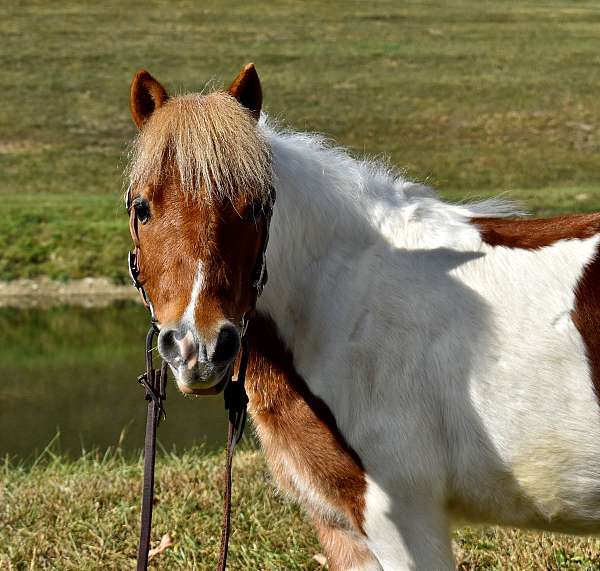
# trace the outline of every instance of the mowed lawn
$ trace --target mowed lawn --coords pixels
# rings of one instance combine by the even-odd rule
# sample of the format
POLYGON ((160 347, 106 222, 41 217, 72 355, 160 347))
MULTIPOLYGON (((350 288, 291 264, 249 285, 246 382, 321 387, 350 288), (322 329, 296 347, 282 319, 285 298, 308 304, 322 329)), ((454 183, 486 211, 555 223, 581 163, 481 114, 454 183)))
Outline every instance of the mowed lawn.
POLYGON ((108 0, 103 3, 23 1, 0 2, 2 104, 0 114, 0 279, 46 275, 61 279, 104 274, 122 282, 127 277, 122 259, 128 243, 125 219, 119 204, 127 144, 135 132, 128 113, 128 85, 135 70, 146 66, 174 93, 221 86, 229 82, 245 62, 255 61, 263 82, 266 111, 286 127, 322 132, 354 152, 386 158, 409 177, 433 185, 453 200, 498 193, 524 202, 534 212, 543 214, 600 209, 600 48, 600 5, 596 2, 528 2, 463 0, 450 2, 267 1, 241 2, 214 0, 195 2, 108 0))
MULTIPOLYGON (((0 86, 0 280, 46 275, 60 280, 101 274, 120 282, 126 280, 125 251, 131 246, 121 199, 127 143, 136 134, 128 114, 128 86, 134 71, 145 66, 174 93, 223 86, 249 61, 255 61, 263 83, 266 111, 286 127, 324 133, 356 154, 384 157, 410 178, 430 184, 455 202, 498 194, 522 202, 535 215, 600 210, 600 6, 596 1, 391 1, 166 1, 107 0, 101 3, 8 0, 0 4, 0 86)), ((71 460, 49 453, 34 467, 7 462, 0 469, 0 569, 132 569, 139 512, 140 463, 115 454, 71 460)), ((170 532, 176 544, 156 560, 156 569, 211 569, 215 567, 220 509, 219 487, 222 458, 200 450, 164 456, 159 461, 155 538, 170 532)), ((237 458, 236 501, 231 569, 317 569, 318 543, 301 511, 271 490, 260 453, 247 449, 237 458)), ((455 536, 455 549, 461 570, 549 569, 600 570, 599 540, 488 528, 460 530, 455 536)))
MULTIPOLYGON (((142 463, 139 459, 127 459, 117 452, 87 453, 75 461, 56 455, 50 449, 33 466, 25 467, 7 462, 0 464, 0 569, 55 569, 63 571, 79 571, 85 569, 121 570, 134 569, 139 523, 142 463)), ((152 540, 155 547, 167 533, 173 545, 152 562, 150 569, 211 571, 216 568, 220 535, 223 454, 197 449, 175 454, 161 454, 158 460, 152 540)), ((236 453, 234 463, 234 491, 229 568, 233 571, 319 570, 323 568, 315 557, 321 549, 308 521, 299 508, 285 497, 274 492, 261 454, 248 445, 236 453)), ((594 538, 581 538, 495 528, 477 529, 465 528, 454 533, 453 544, 459 571, 551 570, 588 571, 600 569, 600 542, 594 538)))

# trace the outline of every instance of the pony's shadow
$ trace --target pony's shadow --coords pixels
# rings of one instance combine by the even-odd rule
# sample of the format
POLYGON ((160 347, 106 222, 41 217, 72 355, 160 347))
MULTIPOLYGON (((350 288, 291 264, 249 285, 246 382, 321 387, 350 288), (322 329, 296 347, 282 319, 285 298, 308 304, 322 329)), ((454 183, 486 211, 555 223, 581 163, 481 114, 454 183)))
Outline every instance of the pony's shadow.
MULTIPOLYGON (((399 443, 415 438, 414 447, 429 439, 421 434, 430 429, 438 443, 443 442, 445 450, 437 448, 422 451, 423 455, 440 453, 446 462, 448 472, 440 476, 447 482, 451 516, 479 524, 529 525, 530 521, 541 517, 497 450, 472 399, 472 383, 475 374, 481 374, 481 355, 492 355, 496 344, 492 308, 486 300, 457 276, 466 265, 485 256, 483 251, 462 251, 445 248, 410 250, 381 245, 385 262, 374 274, 372 279, 386 287, 396 282, 409 285, 406 289, 400 288, 391 303, 398 303, 407 312, 396 342, 412 345, 410 362, 402 362, 403 351, 397 360, 391 359, 383 374, 398 382, 386 382, 381 388, 381 370, 369 375, 363 364, 367 355, 356 350, 356 359, 343 374, 363 374, 363 378, 353 380, 363 387, 363 399, 379 402, 384 411, 381 416, 357 423, 355 418, 337 419, 337 430, 358 437, 350 440, 363 443, 354 449, 355 460, 362 458, 386 462, 386 452, 380 443, 393 440, 399 443), (394 423, 394 412, 384 408, 397 401, 403 401, 405 414, 411 414, 420 406, 421 417, 408 424, 415 433, 401 434, 407 428, 401 417, 394 423), (499 522, 489 515, 497 511, 507 513, 507 501, 514 505, 515 521, 499 522), (402 398, 393 398, 389 390, 407 391, 402 398), (488 489, 495 482, 502 482, 502 490, 488 489), (526 504, 528 513, 515 513, 526 504), (485 458, 485 467, 481 468, 481 458, 485 458), (421 419, 431 423, 428 428, 421 419), (381 449, 380 456, 373 452, 381 449)), ((419 452, 414 452, 405 460, 421 466, 407 471, 404 483, 392 469, 388 474, 364 466, 371 479, 388 497, 388 515, 391 520, 406 526, 401 532, 407 537, 419 536, 414 543, 409 540, 406 545, 418 568, 423 568, 423 541, 427 542, 423 521, 417 523, 411 520, 409 508, 428 501, 426 487, 421 490, 420 475, 427 480, 427 457, 420 463, 419 452), (418 489, 425 497, 410 497, 418 489)), ((370 332, 366 326, 347 341, 359 347, 370 332)), ((394 331, 388 330, 386 348, 394 345, 394 331)), ((349 402, 340 408, 356 413, 357 404, 349 402)), ((335 398, 357 398, 341 391, 335 398)), ((313 396, 310 400, 323 408, 324 402, 313 396)), ((437 549, 432 536, 430 549, 437 549)))
MULTIPOLYGON (((406 390, 405 413, 412 416, 411 403, 428 402, 419 409, 421 413, 426 412, 433 438, 446 444, 441 452, 448 467, 445 477, 448 491, 448 510, 455 523, 494 524, 564 531, 546 518, 517 480, 491 438, 473 398, 473 379, 482 374, 482 359, 492 359, 498 343, 493 308, 485 298, 458 277, 468 264, 485 256, 483 251, 461 251, 444 248, 425 250, 406 250, 389 246, 389 279, 409 284, 410 291, 399 291, 397 300, 407 312, 398 342, 408 343, 413 349, 410 362, 395 361, 386 371, 397 383, 386 383, 386 390, 406 390), (505 514, 506 521, 498 521, 494 514, 505 514), (416 383, 405 382, 406 378, 420 381, 416 383), (502 489, 489 489, 500 483, 502 489)), ((411 521, 410 507, 427 502, 426 493, 418 484, 420 475, 427 479, 428 458, 419 463, 419 455, 413 453, 410 461, 417 463, 417 469, 406 471, 406 481, 399 480, 396 474, 374 470, 371 478, 389 499, 387 514, 391 520, 405 527, 399 531, 407 537, 419 536, 414 543, 407 542, 406 547, 414 559, 417 568, 422 568, 418 558, 423 557, 424 523, 411 521), (417 490, 424 494, 423 498, 411 497, 417 490)), ((365 449, 357 450, 359 457, 368 457, 381 441, 409 439, 415 436, 415 446, 430 440, 418 433, 427 428, 415 420, 415 433, 391 435, 385 431, 406 428, 400 418, 397 424, 391 422, 388 429, 380 422, 372 435, 368 435, 365 449)), ((390 396, 384 392, 379 396, 383 407, 390 396)), ((437 450, 423 450, 423 455, 435 454, 437 450)), ((437 548, 433 537, 430 549, 437 548)), ((493 390, 506 390, 500 386, 493 390)), ((378 390, 375 385, 368 390, 378 390)))

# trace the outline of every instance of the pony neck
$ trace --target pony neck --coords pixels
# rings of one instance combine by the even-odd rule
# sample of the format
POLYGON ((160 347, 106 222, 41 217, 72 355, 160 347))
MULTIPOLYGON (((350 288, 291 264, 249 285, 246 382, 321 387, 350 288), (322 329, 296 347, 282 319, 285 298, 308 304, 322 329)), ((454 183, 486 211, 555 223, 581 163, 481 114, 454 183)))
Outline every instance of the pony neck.
POLYGON ((356 299, 345 299, 345 285, 354 280, 367 251, 391 262, 397 252, 445 249, 475 252, 481 245, 481 236, 470 219, 513 216, 520 213, 510 202, 494 199, 469 204, 455 205, 440 201, 433 189, 401 179, 384 165, 354 159, 342 150, 330 147, 316 135, 276 132, 264 121, 261 126, 271 148, 274 180, 277 198, 271 223, 271 235, 267 253, 269 281, 257 308, 270 314, 288 346, 297 358, 296 345, 308 343, 324 351, 331 335, 334 346, 337 322, 350 309, 343 304, 356 305, 356 299))
POLYGON ((298 335, 306 336, 314 323, 314 312, 326 296, 330 296, 334 288, 327 288, 327 281, 342 280, 353 268, 352 260, 359 256, 377 238, 365 215, 361 195, 366 184, 366 173, 360 168, 360 164, 341 151, 329 148, 316 136, 288 133, 276 133, 263 124, 272 152, 274 183, 277 197, 272 218, 267 256, 269 279, 257 308, 270 314, 291 351, 298 335))

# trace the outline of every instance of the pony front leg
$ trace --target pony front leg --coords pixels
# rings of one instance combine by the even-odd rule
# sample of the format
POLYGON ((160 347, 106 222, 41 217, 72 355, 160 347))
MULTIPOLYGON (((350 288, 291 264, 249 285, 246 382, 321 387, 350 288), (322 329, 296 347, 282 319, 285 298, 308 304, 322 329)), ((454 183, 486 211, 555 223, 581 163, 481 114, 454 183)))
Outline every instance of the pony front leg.
POLYGON ((311 516, 327 560, 329 571, 383 571, 377 560, 366 544, 365 538, 358 532, 340 526, 317 515, 311 516))
POLYGON ((455 567, 451 544, 450 527, 442 505, 424 496, 424 490, 401 496, 390 496, 373 481, 369 481, 364 522, 364 530, 367 536, 367 546, 376 557, 384 571, 453 571, 455 567))

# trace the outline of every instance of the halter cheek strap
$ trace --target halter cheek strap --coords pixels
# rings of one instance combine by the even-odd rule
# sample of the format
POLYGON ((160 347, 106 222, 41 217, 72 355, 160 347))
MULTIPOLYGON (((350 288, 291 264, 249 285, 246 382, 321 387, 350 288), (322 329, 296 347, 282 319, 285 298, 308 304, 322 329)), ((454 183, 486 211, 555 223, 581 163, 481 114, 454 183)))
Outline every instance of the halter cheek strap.
POLYGON ((269 198, 263 207, 263 214, 265 222, 265 234, 261 251, 258 257, 252 280, 252 287, 255 291, 255 296, 254 304, 256 303, 256 299, 261 296, 264 288, 268 280, 268 275, 266 257, 266 253, 269 240, 270 224, 273 212, 273 209, 276 197, 276 192, 273 186, 269 191, 269 198))
POLYGON ((135 210, 132 205, 130 190, 127 191, 126 205, 129 215, 129 227, 131 236, 134 243, 134 250, 128 252, 128 271, 133 285, 138 291, 144 305, 150 313, 152 324, 157 322, 153 305, 147 294, 143 285, 139 280, 141 251, 140 246, 138 230, 138 222, 135 210))

